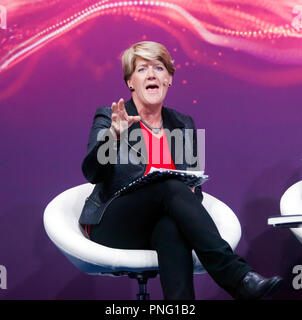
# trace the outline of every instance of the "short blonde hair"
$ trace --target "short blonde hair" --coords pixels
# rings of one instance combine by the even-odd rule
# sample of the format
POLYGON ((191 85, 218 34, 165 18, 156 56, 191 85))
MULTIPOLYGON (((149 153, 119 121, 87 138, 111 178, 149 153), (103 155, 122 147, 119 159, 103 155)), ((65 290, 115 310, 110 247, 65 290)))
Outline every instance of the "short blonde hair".
POLYGON ((144 41, 136 43, 126 50, 124 52, 122 56, 122 64, 124 79, 126 83, 130 78, 136 67, 136 58, 139 57, 143 59, 151 61, 158 60, 162 62, 165 66, 169 74, 173 76, 175 71, 174 62, 171 57, 167 49, 161 44, 156 42, 148 41, 144 41))

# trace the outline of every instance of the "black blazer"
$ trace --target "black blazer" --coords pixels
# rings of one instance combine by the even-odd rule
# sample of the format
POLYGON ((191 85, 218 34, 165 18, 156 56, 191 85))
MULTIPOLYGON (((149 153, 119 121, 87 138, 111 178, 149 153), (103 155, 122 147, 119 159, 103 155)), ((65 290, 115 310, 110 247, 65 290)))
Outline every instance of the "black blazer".
MULTIPOLYGON (((80 224, 97 224, 99 223, 106 208, 112 200, 116 198, 116 192, 134 180, 144 175, 146 168, 146 164, 142 163, 134 164, 133 155, 144 158, 146 154, 146 145, 142 142, 143 148, 139 150, 134 146, 138 141, 127 140, 126 148, 121 147, 123 140, 121 136, 121 141, 117 146, 116 156, 117 162, 116 164, 109 163, 101 165, 98 160, 98 152, 99 148, 109 141, 109 135, 113 138, 109 129, 111 125, 111 117, 112 111, 110 107, 103 107, 96 110, 88 144, 87 154, 82 164, 82 170, 84 175, 89 182, 95 185, 92 194, 86 199, 79 221, 80 224), (124 155, 127 150, 126 158, 129 160, 127 164, 120 164, 119 161, 124 155), (108 135, 108 139, 101 138, 108 135)), ((185 143, 186 135, 184 134, 183 144, 183 156, 186 148, 192 148, 190 151, 193 156, 197 156, 197 138, 196 131, 193 119, 189 116, 169 108, 162 107, 163 128, 171 130, 178 128, 184 133, 185 129, 194 129, 193 140, 189 143, 185 143)), ((168 139, 172 159, 177 170, 195 170, 199 168, 199 163, 189 166, 185 159, 177 160, 178 154, 175 153, 175 139, 168 139)), ((134 101, 131 99, 124 104, 128 115, 134 116, 138 114, 134 101)), ((138 129, 141 134, 141 141, 144 141, 139 122, 134 122, 128 129, 128 137, 131 137, 131 133, 134 129, 138 129)), ((195 188, 195 193, 198 198, 202 199, 201 186, 195 188)))

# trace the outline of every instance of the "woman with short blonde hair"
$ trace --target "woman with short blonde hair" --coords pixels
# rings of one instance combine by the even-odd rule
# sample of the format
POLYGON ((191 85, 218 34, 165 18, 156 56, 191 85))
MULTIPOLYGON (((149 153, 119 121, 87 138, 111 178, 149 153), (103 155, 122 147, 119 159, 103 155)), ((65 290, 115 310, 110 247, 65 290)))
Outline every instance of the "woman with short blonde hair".
MULTIPOLYGON (((156 42, 144 41, 135 44, 125 51, 122 57, 124 79, 131 92, 131 99, 125 103, 123 99, 112 103, 111 107, 99 108, 96 112, 89 138, 87 154, 82 165, 83 174, 90 183, 96 184, 92 193, 86 200, 79 222, 84 225, 91 240, 106 246, 123 249, 152 249, 157 251, 160 279, 165 299, 194 299, 192 250, 194 249, 203 266, 214 280, 235 298, 242 299, 258 299, 275 291, 282 281, 280 277, 265 278, 254 272, 241 257, 235 254, 228 243, 222 239, 213 220, 201 203, 202 195, 200 186, 192 189, 176 178, 167 178, 163 180, 152 180, 131 190, 131 186, 148 174, 152 167, 170 169, 189 170, 192 166, 191 159, 185 158, 183 164, 175 161, 175 145, 167 141, 166 130, 193 130, 195 134, 189 144, 194 151, 193 156, 197 155, 196 129, 192 117, 162 105, 171 84, 175 70, 170 54, 164 46, 156 42), (139 153, 147 162, 108 163, 102 160, 106 156, 100 152, 109 139, 116 151, 116 159, 132 158, 139 153), (137 129, 143 144, 142 150, 138 150, 134 142, 126 139, 137 129)), ((188 145, 186 140, 183 146, 188 145)))

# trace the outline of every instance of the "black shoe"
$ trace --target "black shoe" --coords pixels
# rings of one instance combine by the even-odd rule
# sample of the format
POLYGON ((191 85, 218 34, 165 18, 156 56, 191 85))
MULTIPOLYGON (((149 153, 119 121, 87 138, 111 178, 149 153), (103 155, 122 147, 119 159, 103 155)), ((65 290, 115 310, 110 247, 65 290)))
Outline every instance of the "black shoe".
POLYGON ((281 277, 276 276, 269 278, 265 278, 255 272, 248 272, 242 280, 236 292, 235 299, 246 300, 254 300, 269 296, 275 293, 280 287, 283 281, 281 277))

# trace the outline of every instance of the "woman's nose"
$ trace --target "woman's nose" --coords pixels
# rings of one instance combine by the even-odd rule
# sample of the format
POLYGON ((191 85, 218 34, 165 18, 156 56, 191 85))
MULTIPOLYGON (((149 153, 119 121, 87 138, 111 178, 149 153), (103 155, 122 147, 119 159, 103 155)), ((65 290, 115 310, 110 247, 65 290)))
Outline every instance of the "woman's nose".
POLYGON ((150 78, 150 77, 153 78, 155 77, 155 73, 153 67, 150 66, 147 71, 147 77, 150 78))

